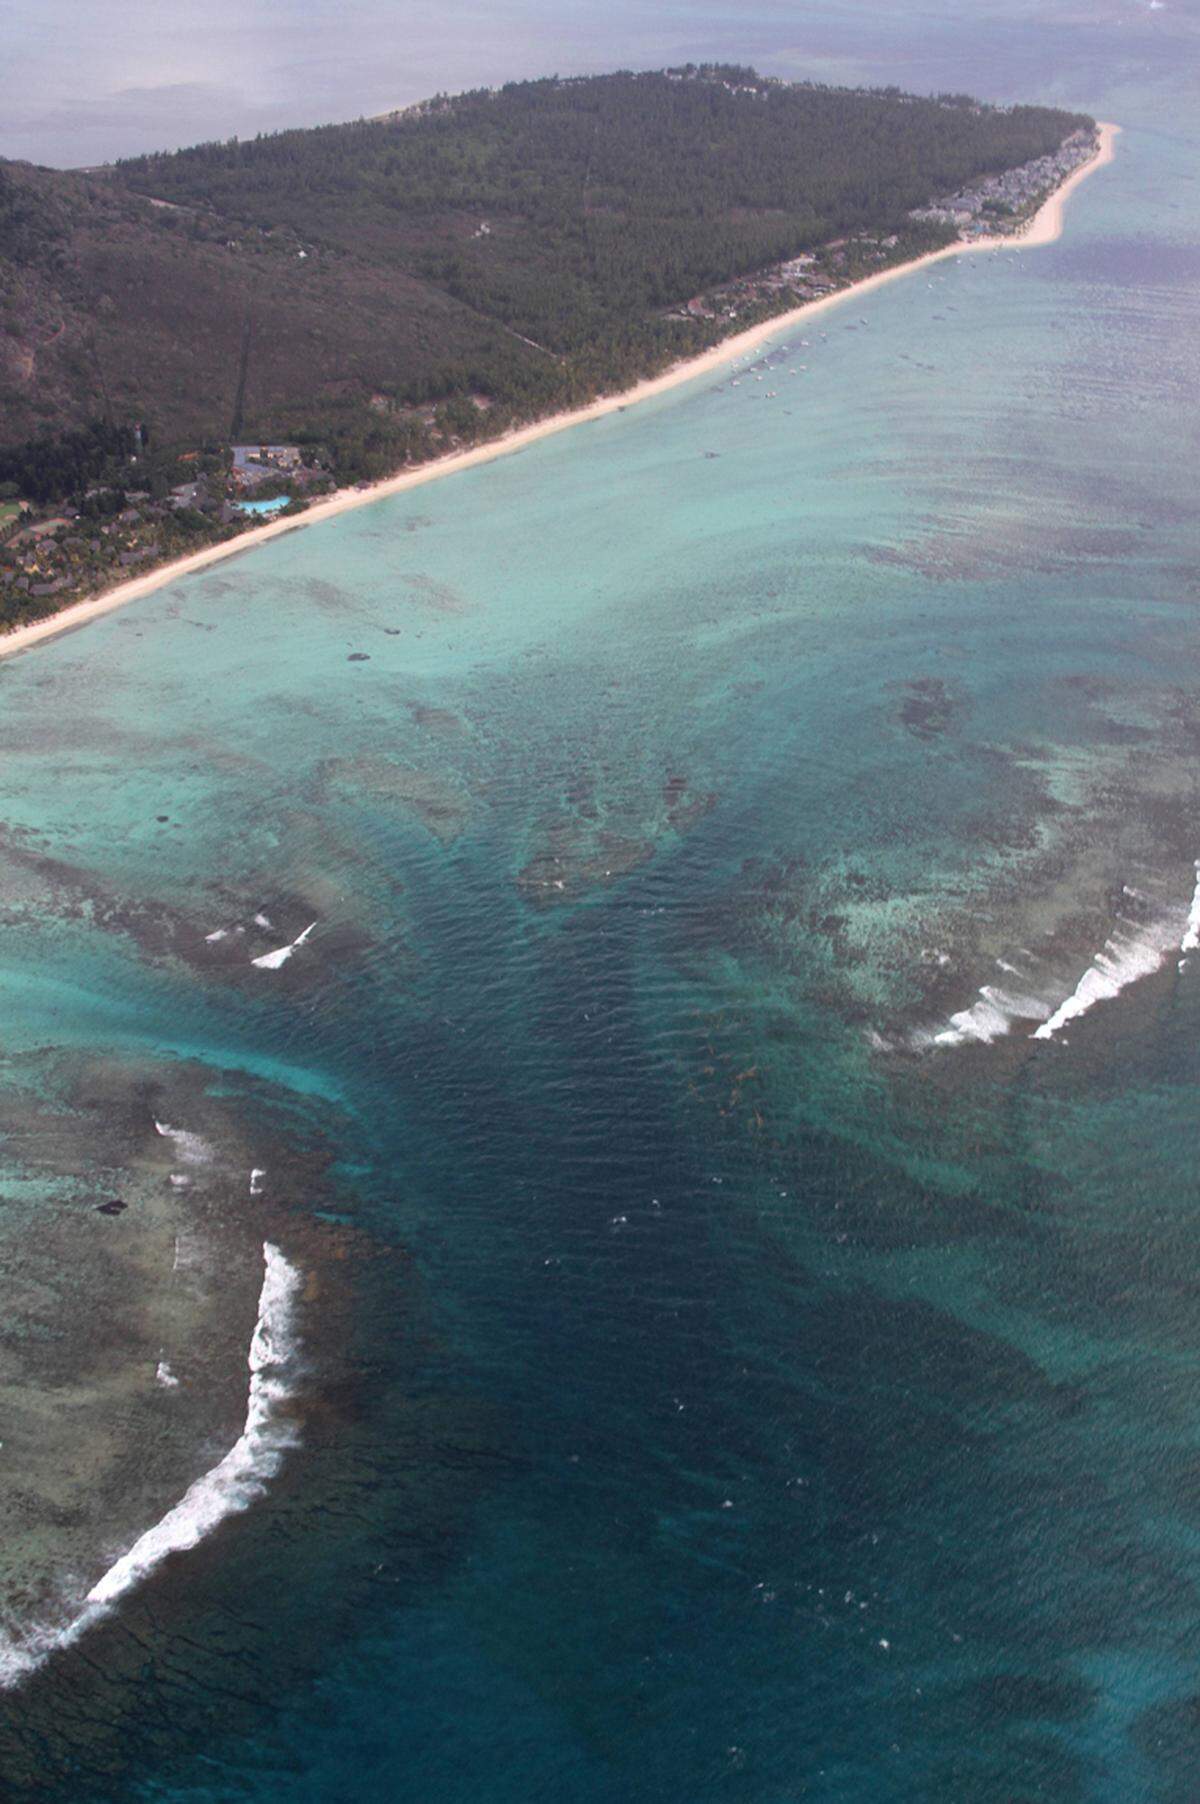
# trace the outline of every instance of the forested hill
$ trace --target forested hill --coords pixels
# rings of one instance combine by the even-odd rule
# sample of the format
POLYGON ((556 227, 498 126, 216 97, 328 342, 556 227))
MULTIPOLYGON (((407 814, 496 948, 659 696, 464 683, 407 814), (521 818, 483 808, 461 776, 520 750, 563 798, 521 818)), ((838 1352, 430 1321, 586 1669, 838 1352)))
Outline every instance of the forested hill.
POLYGON ((127 186, 263 228, 281 226, 433 279, 461 299, 561 352, 586 344, 608 325, 859 227, 895 227, 908 210, 980 173, 1012 166, 1055 148, 1070 125, 1060 113, 1030 107, 1005 112, 883 94, 759 83, 752 74, 732 71, 722 80, 623 75, 567 82, 549 80, 464 96, 388 120, 289 133, 245 143, 214 145, 121 166, 127 186))
POLYGON ((447 431, 487 430, 626 382, 718 334, 719 322, 668 317, 691 296, 827 241, 866 231, 902 235, 901 254, 945 231, 928 224, 916 235, 908 212, 974 178, 1046 155, 1088 120, 1053 109, 982 107, 959 95, 934 98, 767 82, 748 70, 722 68, 531 82, 436 101, 384 119, 199 147, 75 176, 0 164, 0 442, 96 417, 148 419, 161 439, 248 433, 369 442, 394 462, 422 423, 413 411, 442 403, 447 431))

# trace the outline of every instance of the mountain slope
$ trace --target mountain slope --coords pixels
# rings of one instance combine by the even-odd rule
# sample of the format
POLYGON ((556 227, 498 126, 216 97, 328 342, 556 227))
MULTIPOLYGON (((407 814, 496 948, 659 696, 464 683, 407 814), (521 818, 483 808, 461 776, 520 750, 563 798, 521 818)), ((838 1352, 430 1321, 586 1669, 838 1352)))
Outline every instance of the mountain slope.
POLYGON ((910 210, 980 175, 1012 167, 1051 151, 1088 120, 1049 108, 984 109, 958 96, 937 99, 766 82, 749 71, 723 68, 535 82, 433 103, 391 118, 194 149, 74 175, 0 163, 0 444, 96 418, 147 420, 161 443, 247 434, 382 440, 394 462, 421 439, 420 408, 439 401, 457 433, 480 431, 478 406, 490 409, 489 430, 626 382, 716 335, 714 324, 666 316, 694 294, 844 234, 869 230, 902 235, 896 255, 912 254, 949 234, 934 223, 915 228, 910 210))

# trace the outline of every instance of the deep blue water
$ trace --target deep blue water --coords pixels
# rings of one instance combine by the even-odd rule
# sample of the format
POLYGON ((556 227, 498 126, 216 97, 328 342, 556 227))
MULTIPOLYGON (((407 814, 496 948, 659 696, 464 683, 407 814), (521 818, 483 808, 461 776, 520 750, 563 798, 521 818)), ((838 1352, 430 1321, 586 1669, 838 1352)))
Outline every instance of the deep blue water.
MULTIPOLYGON (((780 344, 769 380, 729 374, 237 559, 2 667, 5 1263, 45 1421, 104 1495, 109 1538, 89 1557, 80 1527, 47 1517, 42 1565, 94 1579, 177 1469, 204 1472, 241 1422, 245 1375, 229 1377, 200 1447, 175 1409, 207 1406, 206 1323, 243 1358, 265 1233, 306 1273, 295 1378, 301 1437, 267 1492, 0 1701, 0 1765, 13 1796, 70 1800, 554 1800, 1191 1801, 1200 1761, 1195 1080, 1200 1076, 1200 962, 1183 953, 1200 847, 1196 787, 1197 206, 1194 10, 1112 6, 1075 17, 1005 9, 986 21, 826 8, 811 27, 848 76, 1069 100, 1125 126, 1116 163, 1083 186, 1057 247, 944 264, 780 344), (144 1501, 104 1434, 153 1406, 163 1427, 144 1501), (1101 956, 1126 984, 1048 1042, 1029 1038, 1101 956), (173 1193, 154 1117, 206 1135, 215 1162, 173 1193), (278 970, 249 963, 317 924, 278 970), (151 1341, 185 1382, 154 1391, 151 1341), (94 1394, 70 1369, 95 1338, 94 1394), (98 1183, 130 1206, 97 1224, 98 1183), (134 1320, 143 1282, 162 1314, 134 1320)), ((795 54, 796 21, 762 15, 746 55, 795 54)), ((4 1567, 8 1624, 48 1610, 4 1567)))

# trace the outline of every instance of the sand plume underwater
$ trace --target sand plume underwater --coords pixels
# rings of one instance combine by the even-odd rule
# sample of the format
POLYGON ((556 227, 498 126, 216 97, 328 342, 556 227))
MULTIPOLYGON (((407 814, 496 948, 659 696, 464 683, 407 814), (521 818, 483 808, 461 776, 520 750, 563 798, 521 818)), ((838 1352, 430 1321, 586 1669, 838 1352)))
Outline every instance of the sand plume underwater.
MULTIPOLYGON (((1184 19, 1159 13, 1135 90, 1115 26, 1028 28, 1086 105, 1126 125, 1117 162, 1078 193, 1059 246, 947 264, 760 360, 553 442, 287 538, 0 666, 0 985, 4 1006, 0 1238, 7 1302, 0 1379, 0 1779, 14 1799, 185 1804, 363 1799, 818 1800, 1190 1800, 1197 1744, 1196 1081, 1200 1076, 1194 382, 1200 281, 1184 19)), ((939 84, 972 87, 991 28, 894 17, 888 44, 934 40, 939 84)), ((1009 46, 1008 87, 1035 90, 1025 51, 1009 46)))

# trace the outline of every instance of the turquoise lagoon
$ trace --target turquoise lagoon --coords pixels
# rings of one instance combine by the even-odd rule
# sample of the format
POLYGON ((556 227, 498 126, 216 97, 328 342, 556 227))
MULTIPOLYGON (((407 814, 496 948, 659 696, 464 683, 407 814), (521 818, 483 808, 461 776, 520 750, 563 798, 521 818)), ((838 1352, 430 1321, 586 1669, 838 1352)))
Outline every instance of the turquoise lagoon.
MULTIPOLYGON (((1188 957, 1199 852, 1195 406, 1200 287, 1192 14, 1112 9, 1082 23, 1010 13, 971 27, 897 15, 855 77, 1048 94, 1123 122, 1118 158, 1073 199, 1060 245, 944 263, 785 335, 761 359, 421 490, 283 537, 2 666, 5 1261, 22 1309, 8 1340, 60 1461, 78 1436, 74 1482, 39 1467, 44 1533, 6 1470, 26 1554, 4 1593, 9 1637, 42 1626, 24 1678, 0 1698, 0 1762, 11 1796, 71 1800, 897 1800, 1185 1800, 1195 1796, 1200 1555, 1195 1083, 1200 1075, 1200 959, 1188 957), (303 1275, 273 1349, 282 1390, 258 1495, 57 1646, 84 1593, 241 1433, 265 1239, 303 1275), (135 1461, 105 1411, 157 1449, 135 1461), (104 1508, 78 1513, 81 1470, 104 1508)), ((820 28, 846 62, 856 14, 847 7, 820 28)))

